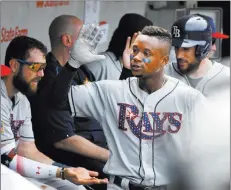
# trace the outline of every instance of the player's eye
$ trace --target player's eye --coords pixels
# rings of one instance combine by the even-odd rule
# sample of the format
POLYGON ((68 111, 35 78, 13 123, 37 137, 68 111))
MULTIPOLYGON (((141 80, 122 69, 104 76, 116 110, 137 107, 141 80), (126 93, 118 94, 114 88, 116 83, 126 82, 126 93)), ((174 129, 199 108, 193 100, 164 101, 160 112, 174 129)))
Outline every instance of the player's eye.
POLYGON ((152 52, 151 54, 150 50, 144 50, 144 55, 145 57, 149 57, 152 56, 152 52))
POLYGON ((133 46, 133 53, 136 54, 140 51, 139 50, 136 46, 133 46))
POLYGON ((146 50, 145 52, 144 50, 144 56, 146 57, 150 57, 151 55, 151 53, 150 52, 146 50))

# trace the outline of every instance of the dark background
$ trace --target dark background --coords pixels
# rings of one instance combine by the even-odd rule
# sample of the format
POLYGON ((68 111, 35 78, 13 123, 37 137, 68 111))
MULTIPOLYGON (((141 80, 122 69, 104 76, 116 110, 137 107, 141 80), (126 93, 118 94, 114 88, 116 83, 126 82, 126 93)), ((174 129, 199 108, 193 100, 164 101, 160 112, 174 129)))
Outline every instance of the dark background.
MULTIPOLYGON (((218 2, 212 1, 198 1, 198 7, 219 7, 223 9, 223 33, 229 35, 230 35, 230 1, 216 1, 218 2)), ((222 40, 222 57, 229 56, 230 56, 230 39, 224 39, 226 40, 222 40)))

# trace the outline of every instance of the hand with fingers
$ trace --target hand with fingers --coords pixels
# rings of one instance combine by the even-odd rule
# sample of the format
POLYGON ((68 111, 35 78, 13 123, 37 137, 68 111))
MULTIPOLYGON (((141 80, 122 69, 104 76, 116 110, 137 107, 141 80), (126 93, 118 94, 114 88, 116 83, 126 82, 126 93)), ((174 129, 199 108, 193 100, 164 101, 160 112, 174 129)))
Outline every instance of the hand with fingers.
POLYGON ((72 48, 70 53, 70 57, 68 61, 68 62, 72 67, 77 68, 84 64, 91 62, 96 61, 103 59, 105 59, 105 56, 103 55, 95 55, 93 52, 96 48, 104 33, 98 29, 100 28, 94 24, 89 24, 91 25, 83 25, 79 33, 78 39, 77 39, 72 48))
POLYGON ((85 185, 100 184, 107 184, 108 182, 108 178, 102 179, 95 178, 98 176, 98 172, 92 171, 90 171, 84 168, 79 167, 77 168, 66 168, 64 171, 64 175, 65 179, 66 179, 73 183, 81 185, 85 185))
POLYGON ((128 37, 127 39, 125 48, 123 52, 123 59, 122 57, 123 66, 128 69, 130 69, 131 54, 132 52, 132 45, 134 42, 139 33, 134 33, 131 41, 131 37, 128 37))

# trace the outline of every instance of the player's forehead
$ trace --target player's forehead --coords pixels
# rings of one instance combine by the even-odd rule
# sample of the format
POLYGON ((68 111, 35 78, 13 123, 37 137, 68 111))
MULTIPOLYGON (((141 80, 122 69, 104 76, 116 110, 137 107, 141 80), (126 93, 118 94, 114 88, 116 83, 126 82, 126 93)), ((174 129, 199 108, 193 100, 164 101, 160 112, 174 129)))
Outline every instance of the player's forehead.
POLYGON ((163 43, 158 39, 153 36, 143 35, 144 34, 139 34, 132 45, 134 47, 138 47, 140 49, 149 49, 150 51, 160 49, 163 47, 163 43))
POLYGON ((31 62, 35 62, 44 63, 46 62, 46 58, 43 52, 40 50, 36 48, 32 48, 34 49, 29 50, 29 56, 27 60, 27 61, 31 62))

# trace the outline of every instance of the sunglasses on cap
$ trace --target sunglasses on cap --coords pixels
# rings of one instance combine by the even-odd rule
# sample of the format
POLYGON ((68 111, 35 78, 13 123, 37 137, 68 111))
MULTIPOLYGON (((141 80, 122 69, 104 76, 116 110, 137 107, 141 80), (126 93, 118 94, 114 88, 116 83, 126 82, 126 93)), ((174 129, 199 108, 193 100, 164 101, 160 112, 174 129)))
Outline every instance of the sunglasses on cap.
POLYGON ((41 70, 45 69, 47 64, 46 63, 34 62, 29 62, 24 60, 16 59, 15 60, 22 64, 25 64, 29 66, 29 69, 35 72, 37 72, 41 70))

